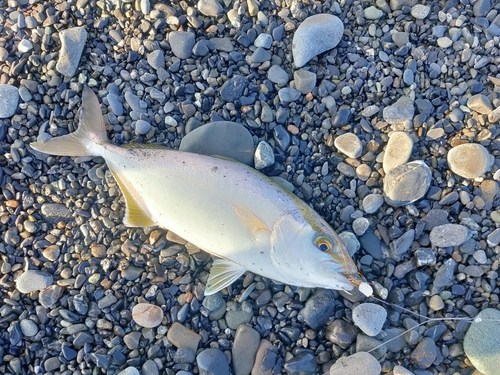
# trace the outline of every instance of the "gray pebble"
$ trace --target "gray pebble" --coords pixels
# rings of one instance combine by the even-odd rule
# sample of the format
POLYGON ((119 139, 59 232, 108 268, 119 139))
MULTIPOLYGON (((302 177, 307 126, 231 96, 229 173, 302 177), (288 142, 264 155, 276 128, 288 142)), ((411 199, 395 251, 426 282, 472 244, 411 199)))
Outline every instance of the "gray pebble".
POLYGON ((241 305, 235 302, 227 303, 227 311, 225 315, 225 319, 228 327, 232 329, 236 329, 242 324, 249 323, 254 315, 252 305, 248 301, 244 301, 241 305))
POLYGON ((19 100, 19 93, 16 87, 9 84, 0 84, 0 119, 4 118, 8 118, 14 115, 17 109, 19 100))
POLYGON ((433 246, 441 247, 458 246, 464 243, 472 237, 472 233, 466 226, 458 224, 446 224, 442 225, 436 226, 431 230, 429 238, 433 246))
POLYGON ((197 354, 196 360, 198 367, 200 375, 228 375, 230 374, 228 362, 223 352, 218 349, 206 349, 197 354))
POLYGON ((229 53, 233 51, 234 47, 232 42, 230 38, 224 37, 215 37, 210 39, 210 41, 216 50, 229 53))
POLYGON ((428 166, 422 161, 415 161, 400 165, 390 170, 384 178, 384 189, 385 199, 388 204, 394 207, 397 207, 409 204, 423 197, 429 188, 432 178, 432 174, 428 166))
POLYGON ((352 316, 354 324, 359 328, 367 335, 372 337, 378 335, 381 331, 384 324, 387 316, 387 312, 382 306, 372 303, 362 303, 354 308, 352 312, 352 316))
POLYGON ((362 145, 360 140, 355 134, 351 133, 345 133, 335 138, 334 143, 335 147, 341 152, 351 158, 355 159, 361 156, 362 150, 362 145))
POLYGON ((365 19, 374 20, 381 18, 384 14, 384 12, 376 7, 372 6, 369 7, 364 10, 365 19))
POLYGON ((411 10, 411 14, 414 18, 419 19, 425 19, 428 15, 430 11, 430 7, 426 5, 421 4, 417 4, 413 6, 411 10))
POLYGON ((500 228, 497 228, 487 236, 487 242, 489 246, 493 247, 497 246, 500 242, 500 228))
POLYGON ((424 337, 419 343, 416 348, 412 351, 411 356, 412 361, 417 367, 422 368, 429 368, 437 358, 439 354, 438 349, 433 339, 429 337, 424 337))
POLYGON ((63 292, 63 288, 61 286, 57 285, 52 285, 40 291, 39 296, 39 300, 40 304, 46 308, 51 308, 60 298, 63 292))
POLYGON ((353 221, 352 226, 354 233, 359 236, 364 234, 369 227, 370 223, 368 219, 363 217, 359 218, 357 218, 353 221))
POLYGON ((272 65, 268 71, 267 76, 270 81, 276 83, 279 87, 283 87, 287 84, 289 80, 289 76, 287 72, 277 65, 272 65))
POLYGON ((270 61, 272 57, 272 53, 269 51, 261 47, 257 47, 253 53, 250 56, 248 60, 251 64, 259 64, 268 61, 270 61))
POLYGON ((478 113, 488 115, 493 110, 492 105, 490 100, 486 95, 482 94, 477 94, 470 97, 467 102, 467 107, 468 107, 472 110, 478 112, 478 113))
POLYGON ((358 352, 349 356, 339 358, 330 369, 330 375, 380 375, 381 371, 381 366, 378 361, 374 356, 369 353, 365 352, 358 352))
POLYGON ((243 94, 244 91, 248 84, 247 79, 243 76, 237 75, 225 81, 220 90, 220 94, 223 99, 228 102, 232 102, 239 99, 243 94))
POLYGON ((282 103, 288 103, 297 101, 300 98, 301 94, 300 92, 294 89, 289 87, 286 87, 279 90, 278 93, 279 98, 282 103))
POLYGON ((382 260, 383 256, 380 239, 372 232, 366 232, 365 234, 359 237, 360 244, 367 253, 377 260, 382 260))
POLYGON ((265 141, 261 141, 257 146, 254 156, 254 165, 255 169, 260 170, 273 165, 275 161, 274 152, 271 146, 265 141))
POLYGON ((227 121, 217 121, 202 126, 190 132, 183 137, 178 150, 192 152, 204 155, 214 156, 215 155, 227 157, 248 165, 252 164, 254 160, 254 146, 252 136, 244 126, 238 123, 227 121))
POLYGON ((453 43, 452 39, 451 39, 448 37, 444 36, 437 39, 437 43, 440 48, 445 49, 449 48, 453 43))
POLYGON ((375 194, 369 194, 363 198, 362 205, 363 209, 366 213, 371 214, 375 213, 382 205, 384 201, 383 195, 374 193, 375 194))
POLYGON ((27 270, 18 277, 16 281, 16 286, 20 293, 29 293, 47 288, 49 286, 53 283, 53 279, 52 275, 42 271, 34 270, 27 270))
POLYGON ((234 372, 235 375, 243 375, 248 374, 251 372, 256 354, 260 343, 260 334, 254 329, 246 325, 240 325, 236 331, 232 348, 232 360, 234 372))
POLYGON ((456 266, 456 262, 452 259, 448 259, 439 267, 438 271, 434 273, 434 278, 431 289, 431 294, 433 295, 439 293, 448 285, 454 280, 454 274, 456 266))
POLYGON ((317 368, 317 364, 316 357, 314 353, 310 351, 303 351, 292 358, 286 361, 283 367, 286 372, 291 375, 294 374, 311 374, 315 373, 317 368))
POLYGON ((161 50, 153 50, 153 51, 147 54, 147 61, 151 67, 152 67, 156 70, 160 68, 165 68, 165 63, 164 52, 161 50))
POLYGON ((306 94, 310 92, 315 88, 316 84, 317 77, 315 73, 303 69, 299 69, 294 72, 294 76, 295 88, 303 94, 306 94))
POLYGON ((122 103, 121 103, 116 95, 112 93, 109 93, 106 97, 109 105, 113 113, 117 116, 122 116, 124 112, 122 103))
POLYGON ((396 124, 412 120, 414 115, 414 105, 413 100, 406 96, 401 96, 395 103, 390 106, 385 107, 383 111, 383 116, 384 120, 390 124, 396 124))
POLYGON ((59 57, 56 66, 56 70, 60 73, 68 77, 74 76, 77 70, 83 50, 84 49, 87 37, 87 31, 82 27, 75 27, 59 31, 59 37, 61 41, 61 49, 59 52, 59 57))
POLYGON ((35 336, 38 332, 39 331, 38 327, 35 322, 29 319, 22 319, 20 322, 20 328, 22 332, 23 336, 30 337, 31 337, 35 336))
POLYGON ((474 143, 470 143, 468 144, 461 144, 454 147, 448 152, 447 159, 450 169, 459 176, 470 179, 476 178, 487 172, 491 167, 494 160, 486 148, 480 144, 474 143))
POLYGON ((220 3, 216 0, 199 0, 197 4, 198 9, 203 15, 211 17, 217 17, 224 10, 220 3))
POLYGON ((471 362, 477 370, 486 375, 498 374, 498 365, 500 362, 500 334, 498 321, 500 321, 500 311, 492 308, 486 308, 479 313, 476 317, 476 321, 471 324, 465 335, 463 343, 464 351, 471 362))
POLYGON ((130 366, 126 368, 118 373, 118 375, 141 375, 139 371, 134 367, 130 366))
POLYGON ((344 31, 344 27, 342 21, 336 16, 329 14, 317 14, 309 17, 300 24, 294 34, 292 44, 292 50, 294 65, 299 68, 303 66, 314 57, 326 51, 335 47, 340 41, 344 31), (310 43, 313 39, 316 43, 310 43))
POLYGON ((333 292, 330 290, 322 289, 318 289, 306 302, 305 306, 299 311, 299 317, 310 327, 314 329, 318 329, 322 328, 333 314, 335 310, 335 300, 333 297, 333 292))
POLYGON ((257 47, 261 47, 265 49, 270 49, 272 45, 273 39, 273 38, 270 34, 262 33, 258 35, 254 42, 254 45, 257 47))
POLYGON ((326 329, 325 336, 328 340, 337 345, 343 349, 349 348, 353 342, 354 342, 359 331, 354 325, 345 321, 341 319, 336 319, 327 325, 326 329))
POLYGON ((169 42, 171 46, 172 51, 177 58, 181 59, 185 59, 189 58, 192 52, 193 48, 195 44, 195 34, 191 32, 177 31, 173 31, 169 33, 169 42))
POLYGON ((137 120, 135 126, 135 131, 137 135, 144 135, 148 133, 149 132, 151 128, 151 124, 148 122, 144 120, 137 120))

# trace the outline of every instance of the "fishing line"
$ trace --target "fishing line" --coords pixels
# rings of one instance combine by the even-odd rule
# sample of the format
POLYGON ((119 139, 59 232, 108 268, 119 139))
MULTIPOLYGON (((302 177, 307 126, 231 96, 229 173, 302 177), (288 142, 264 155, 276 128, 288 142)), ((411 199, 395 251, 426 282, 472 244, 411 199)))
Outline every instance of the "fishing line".
MULTIPOLYGON (((479 316, 474 317, 476 318, 460 317, 448 317, 450 318, 442 317, 430 318, 408 309, 409 308, 402 307, 374 296, 372 294, 369 298, 378 302, 385 305, 390 306, 394 308, 399 309, 409 314, 420 318, 424 320, 416 325, 408 329, 396 336, 391 338, 377 346, 365 352, 370 353, 375 351, 381 347, 399 338, 407 333, 420 327, 430 322, 453 321, 466 321, 472 323, 479 323, 483 321, 496 322, 500 322, 500 320, 494 319, 484 319, 479 316)), ((323 375, 327 375, 330 373, 328 372, 320 374, 323 375)), ((338 358, 337 361, 341 359, 342 358, 338 358)))

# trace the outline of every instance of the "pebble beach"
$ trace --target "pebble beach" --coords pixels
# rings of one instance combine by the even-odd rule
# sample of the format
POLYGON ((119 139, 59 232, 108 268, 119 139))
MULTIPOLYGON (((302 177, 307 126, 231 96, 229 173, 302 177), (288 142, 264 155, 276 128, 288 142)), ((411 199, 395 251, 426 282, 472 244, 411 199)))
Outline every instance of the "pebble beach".
POLYGON ((0 0, 0 374, 240 375, 498 375, 500 359, 500 141, 500 3, 493 0, 391 1, 235 0, 166 1, 142 0, 0 0), (110 140, 117 145, 151 143, 191 152, 228 157, 258 169, 311 205, 339 234, 375 295, 289 286, 248 272, 228 288, 207 297, 204 292, 213 258, 166 228, 128 228, 122 223, 125 207, 122 193, 102 157, 52 157, 33 150, 29 144, 76 131, 83 86, 89 86, 98 97, 110 140))

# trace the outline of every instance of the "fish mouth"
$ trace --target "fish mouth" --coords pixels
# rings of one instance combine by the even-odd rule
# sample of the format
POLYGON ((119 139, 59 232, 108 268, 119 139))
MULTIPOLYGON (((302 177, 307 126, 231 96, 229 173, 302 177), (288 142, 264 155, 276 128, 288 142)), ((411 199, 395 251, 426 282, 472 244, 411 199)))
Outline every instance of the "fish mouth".
POLYGON ((339 264, 330 260, 322 262, 320 269, 321 273, 325 280, 326 287, 331 289, 344 290, 350 291, 350 290, 354 289, 355 283, 350 279, 353 279, 352 274, 346 275, 339 271, 339 264))

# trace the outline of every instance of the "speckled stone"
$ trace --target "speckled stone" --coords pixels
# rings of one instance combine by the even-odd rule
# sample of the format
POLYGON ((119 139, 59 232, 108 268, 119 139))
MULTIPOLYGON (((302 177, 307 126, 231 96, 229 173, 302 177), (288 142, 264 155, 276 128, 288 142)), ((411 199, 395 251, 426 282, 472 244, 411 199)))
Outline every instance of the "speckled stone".
POLYGON ((398 131, 391 134, 384 153, 383 162, 383 170, 387 173, 392 169, 397 166, 406 163, 409 159, 411 155, 413 147, 413 141, 411 137, 405 132, 398 131))
POLYGON ((47 288, 49 286, 53 283, 53 279, 52 275, 42 271, 36 270, 27 270, 18 277, 16 281, 16 286, 20 293, 29 293, 47 288))
POLYGON ((17 109, 19 100, 19 94, 18 90, 15 86, 8 84, 0 84, 0 119, 4 118, 8 118, 14 115, 17 109))
POLYGON ((59 57, 56 66, 56 70, 60 73, 68 77, 74 76, 77 70, 83 50, 85 46, 87 35, 85 28, 81 27, 75 27, 59 31, 59 36, 62 45, 59 53, 59 57))
POLYGON ((366 352, 359 352, 352 355, 346 357, 342 357, 337 360, 330 368, 329 375, 380 375, 381 371, 381 366, 376 358, 370 354, 366 352))
POLYGON ((351 133, 345 133, 335 138, 334 143, 335 147, 341 152, 351 158, 357 158, 361 155, 362 151, 362 144, 359 138, 355 134, 351 133))
POLYGON ((416 201, 424 196, 430 185, 432 178, 432 174, 429 167, 422 161, 418 160, 401 165, 395 167, 388 172, 384 179, 384 189, 385 199, 388 204, 394 207, 402 206, 416 201))
POLYGON ((378 335, 381 331, 384 324, 387 316, 387 312, 385 308, 379 305, 372 303, 362 303, 354 308, 352 312, 352 316, 354 324, 358 327, 367 335, 372 337, 378 335))

